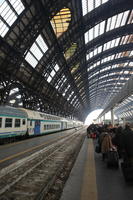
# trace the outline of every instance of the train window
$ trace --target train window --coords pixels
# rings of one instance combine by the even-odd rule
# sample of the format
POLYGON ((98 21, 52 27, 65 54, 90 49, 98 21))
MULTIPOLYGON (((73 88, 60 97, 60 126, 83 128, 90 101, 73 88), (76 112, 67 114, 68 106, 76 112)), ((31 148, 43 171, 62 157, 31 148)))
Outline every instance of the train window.
POLYGON ((15 127, 20 127, 20 119, 15 119, 15 127))
POLYGON ((0 127, 2 127, 2 118, 0 118, 0 127))
POLYGON ((5 121, 5 127, 12 127, 12 118, 6 118, 5 121))
POLYGON ((22 124, 25 125, 26 123, 26 121, 27 120, 23 119, 22 124))

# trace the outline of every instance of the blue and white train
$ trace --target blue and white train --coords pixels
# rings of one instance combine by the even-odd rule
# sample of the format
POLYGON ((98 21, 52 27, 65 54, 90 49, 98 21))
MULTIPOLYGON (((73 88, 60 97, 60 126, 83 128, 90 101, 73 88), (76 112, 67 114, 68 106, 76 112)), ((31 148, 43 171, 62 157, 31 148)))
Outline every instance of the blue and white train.
POLYGON ((76 121, 67 119, 53 115, 48 114, 31 110, 26 109, 22 108, 17 108, 6 106, 0 106, 0 139, 16 137, 17 136, 25 136, 42 135, 48 133, 56 132, 62 130, 73 128, 75 128, 83 125, 84 124, 80 121, 76 121))

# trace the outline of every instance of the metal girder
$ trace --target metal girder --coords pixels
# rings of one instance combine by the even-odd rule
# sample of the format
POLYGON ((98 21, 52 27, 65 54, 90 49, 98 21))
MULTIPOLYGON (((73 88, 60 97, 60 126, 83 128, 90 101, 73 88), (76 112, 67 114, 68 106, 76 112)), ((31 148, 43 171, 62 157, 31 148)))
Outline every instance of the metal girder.
MULTIPOLYGON (((52 38, 54 39, 54 48, 56 49, 56 53, 59 52, 60 59, 59 57, 59 59, 63 68, 64 68, 64 74, 67 75, 68 79, 69 79, 69 83, 71 83, 71 88, 72 90, 72 87, 75 92, 80 102, 80 103, 83 107, 83 110, 84 108, 85 110, 84 105, 80 96, 76 85, 70 72, 67 66, 67 63, 65 57, 64 59, 64 55, 62 51, 61 52, 61 47, 59 46, 58 41, 56 37, 52 28, 51 24, 49 22, 49 27, 51 27, 52 38)), ((48 14, 43 6, 42 4, 41 6, 41 2, 37 2, 38 7, 37 9, 38 11, 43 13, 42 17, 46 19, 47 17, 48 19, 48 14), (45 14, 44 12, 45 10, 45 14)))
MULTIPOLYGON (((89 42, 86 46, 86 48, 82 47, 84 48, 79 49, 77 53, 69 59, 68 60, 68 65, 72 65, 73 64, 73 60, 77 60, 77 58, 79 63, 79 57, 81 60, 81 55, 86 53, 86 51, 90 49, 91 50, 98 46, 107 42, 108 41, 117 37, 123 36, 128 34, 132 34, 133 32, 133 24, 129 24, 123 27, 120 27, 106 33, 105 33, 92 41, 93 42, 89 42)), ((64 39, 65 35, 67 35, 66 38, 70 37, 72 41, 72 39, 77 33, 80 34, 78 37, 79 38, 94 25, 94 24, 89 28, 86 31, 86 27, 88 26, 83 27, 83 24, 80 24, 81 23, 77 22, 78 27, 78 31, 75 30, 75 34, 73 29, 71 30, 71 29, 69 30, 65 33, 58 39, 58 42, 62 49, 64 49, 65 45, 65 42, 69 42, 69 45, 68 45, 70 48, 71 41, 67 39, 63 41, 63 37, 64 39), (70 30, 70 32, 73 31, 73 34, 71 35, 72 36, 68 35, 70 30), (81 29, 80 27, 81 25, 81 29), (80 31, 81 30, 83 31, 80 31)), ((106 18, 106 19, 114 14, 112 13, 114 9, 112 7, 108 13, 108 8, 104 5, 100 5, 103 6, 103 10, 99 12, 102 14, 102 12, 106 12, 107 17, 106 18)), ((119 9, 121 9, 121 12, 129 9, 131 8, 127 2, 123 1, 119 9), (123 5, 124 7, 124 8, 122 7, 123 5), (126 7, 125 5, 126 3, 126 7)), ((95 15, 93 16, 92 16, 92 20, 88 22, 90 26, 90 22, 97 20, 99 20, 99 18, 97 19, 96 16, 95 16, 98 11, 96 10, 100 8, 96 8, 95 11, 96 9, 95 13, 93 10, 92 12, 87 14, 87 16, 89 15, 95 15)), ((116 8, 115 11, 117 15, 118 10, 116 8)), ((86 24, 84 21, 85 15, 83 18, 83 23, 86 24)), ((116 5, 118 4, 119 5, 117 1, 115 1, 116 5)), ((115 7, 114 3, 113 6, 115 7)), ((103 18, 101 21, 104 20, 103 18)), ((49 56, 52 57, 52 56, 53 55, 49 56)), ((98 23, 97 21, 95 22, 98 23)), ((75 38, 74 41, 75 43, 75 38)), ((89 16, 88 18, 90 18, 89 16)))
MULTIPOLYGON (((110 65, 120 64, 125 63, 129 61, 129 62, 133 62, 133 58, 131 57, 122 57, 120 58, 114 59, 110 61, 103 63, 99 65, 98 65, 94 68, 89 71, 89 77, 92 73, 96 73, 96 72, 101 70, 110 65)), ((129 68, 131 68, 130 66, 129 68)), ((127 66, 128 68, 128 65, 127 66)))
POLYGON ((74 42, 80 37, 87 31, 97 24, 104 20, 105 20, 112 16, 124 11, 129 10, 133 7, 133 1, 129 0, 109 0, 108 2, 104 4, 92 11, 87 14, 82 18, 84 19, 79 20, 73 24, 73 28, 64 33, 59 39, 59 44, 60 44, 66 48, 68 48, 70 44, 70 40, 72 42, 74 42), (68 41, 67 37, 71 39, 68 41))
MULTIPOLYGON (((96 75, 92 77, 92 79, 100 74, 101 73, 100 70, 104 69, 106 66, 117 64, 120 64, 128 62, 132 62, 133 60, 133 58, 131 57, 123 57, 121 58, 120 58, 109 61, 97 66, 88 72, 88 78, 93 74, 94 74, 99 71, 99 73, 99 74, 96 74, 96 75)), ((131 67, 127 65, 126 68, 120 67, 119 68, 119 69, 132 70, 132 65, 131 67)), ((114 69, 115 72, 115 68, 114 68, 112 69, 111 69, 105 72, 105 73, 110 71, 111 73, 114 69)), ((81 71, 76 72, 78 73, 81 71)), ((85 73, 84 71, 83 75, 85 73)), ((91 80, 90 78, 89 81, 91 80)))
POLYGON ((120 103, 126 98, 132 94, 133 94, 133 76, 131 76, 131 77, 127 82, 122 88, 115 96, 111 101, 105 108, 102 113, 98 116, 98 118, 102 117, 102 116, 116 106, 120 103))
POLYGON ((128 25, 121 27, 115 29, 107 32, 103 34, 95 39, 94 39, 86 44, 85 49, 84 47, 79 49, 69 60, 68 58, 68 65, 70 66, 79 62, 79 59, 81 55, 86 54, 90 52, 96 48, 116 38, 124 36, 130 34, 128 35, 133 34, 133 24, 128 24, 128 25))
POLYGON ((116 107, 115 114, 117 114, 118 115, 124 111, 122 110, 125 110, 128 106, 131 110, 131 106, 133 105, 133 102, 132 101, 128 103, 123 105, 123 106, 117 109, 116 107))
POLYGON ((130 44, 126 44, 115 47, 112 48, 102 52, 98 54, 89 60, 87 64, 95 63, 96 62, 108 56, 118 53, 122 52, 129 51, 133 50, 133 43, 128 43, 130 44))
MULTIPOLYGON (((91 78, 90 77, 89 82, 92 80, 95 80, 95 78, 99 77, 100 74, 100 77, 105 76, 103 75, 109 74, 115 72, 116 73, 121 71, 122 70, 127 70, 125 69, 132 70, 132 67, 126 67, 128 68, 122 67, 118 67, 116 68, 112 68, 112 69, 101 72, 101 74, 99 71, 99 74, 97 74, 91 78)), ((118 74, 118 76, 125 76, 125 74, 118 74)), ((107 75, 106 79, 109 80, 107 79, 111 76, 108 77, 107 75)), ((129 75, 128 74, 128 76, 129 76, 129 75)))
MULTIPOLYGON (((41 93, 42 89, 45 86, 43 85, 47 85, 53 93, 57 94, 57 92, 50 84, 45 81, 43 77, 36 71, 32 67, 32 73, 32 77, 31 81, 27 80, 29 82, 25 82, 23 79, 23 72, 19 71, 16 72, 12 71, 12 67, 13 69, 15 64, 16 68, 19 64, 20 63, 22 62, 23 58, 19 52, 13 47, 12 47, 0 37, 0 42, 2 50, 3 51, 7 53, 9 53, 8 56, 8 61, 10 61, 8 64, 7 59, 6 61, 6 66, 9 65, 10 73, 8 72, 8 68, 3 67, 5 66, 5 65, 2 66, 4 71, 2 72, 5 73, 13 74, 12 75, 12 77, 16 78, 27 87, 29 87, 33 92, 33 93, 37 92, 40 97, 42 96, 41 93), (36 77, 33 79, 34 75, 36 77), (38 80, 38 84, 37 83, 38 80), (39 86, 37 85, 39 84, 39 86), (42 84, 42 87, 41 86, 42 84)), ((67 105, 66 111, 69 107, 69 111, 70 109, 71 111, 70 107, 73 107, 67 104, 69 103, 59 94, 55 96, 57 97, 56 99, 58 103, 54 102, 53 101, 50 96, 45 97, 45 99, 46 99, 52 103, 50 104, 56 105, 57 107, 59 106, 59 102, 61 102, 60 109, 62 109, 62 102, 63 104, 63 105, 67 105), (63 103, 66 102, 65 104, 63 103)), ((24 63, 27 61, 23 61, 24 63)), ((54 100, 55 102, 55 97, 54 100)), ((42 97, 44 98, 44 96, 42 97)))
MULTIPOLYGON (((105 77, 105 80, 106 82, 99 83, 98 87, 102 86, 105 87, 106 87, 107 83, 108 85, 111 84, 109 85, 114 84, 117 82, 118 82, 118 80, 114 80, 106 79, 105 77)), ((124 83, 126 82, 122 80, 119 80, 119 83, 122 83, 119 85, 117 85, 121 87, 123 84, 124 83)), ((92 84, 91 87, 95 88, 94 87, 96 86, 92 84)), ((102 80, 103 80, 103 79, 102 78, 102 80)), ((90 89, 91 91, 91 88, 90 89)))

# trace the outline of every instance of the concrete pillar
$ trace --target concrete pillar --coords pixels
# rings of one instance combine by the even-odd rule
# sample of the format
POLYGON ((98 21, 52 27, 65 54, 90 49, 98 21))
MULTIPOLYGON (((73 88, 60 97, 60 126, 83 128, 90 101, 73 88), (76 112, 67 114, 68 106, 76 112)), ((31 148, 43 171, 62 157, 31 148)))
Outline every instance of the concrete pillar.
POLYGON ((105 123, 105 115, 104 113, 103 117, 104 125, 105 123))
POLYGON ((112 107, 111 112, 111 123, 114 127, 114 111, 112 107))

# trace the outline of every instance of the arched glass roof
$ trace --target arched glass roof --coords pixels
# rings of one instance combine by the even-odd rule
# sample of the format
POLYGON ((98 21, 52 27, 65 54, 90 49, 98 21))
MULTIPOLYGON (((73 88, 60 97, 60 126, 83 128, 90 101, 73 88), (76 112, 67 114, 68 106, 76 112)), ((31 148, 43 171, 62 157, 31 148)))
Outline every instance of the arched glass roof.
MULTIPOLYGON (((133 1, 129 0, 82 0, 78 1, 74 0, 61 0, 53 1, 41 0, 37 1, 21 0, 1 0, 0 5, 0 95, 1 104, 11 101, 16 102, 17 96, 13 95, 9 92, 11 88, 9 86, 13 84, 13 88, 19 88, 22 106, 43 111, 58 115, 67 116, 72 118, 75 117, 84 120, 88 113, 96 109, 104 109, 118 93, 133 75, 133 1)), ((122 106, 117 113, 121 115, 122 106)))

